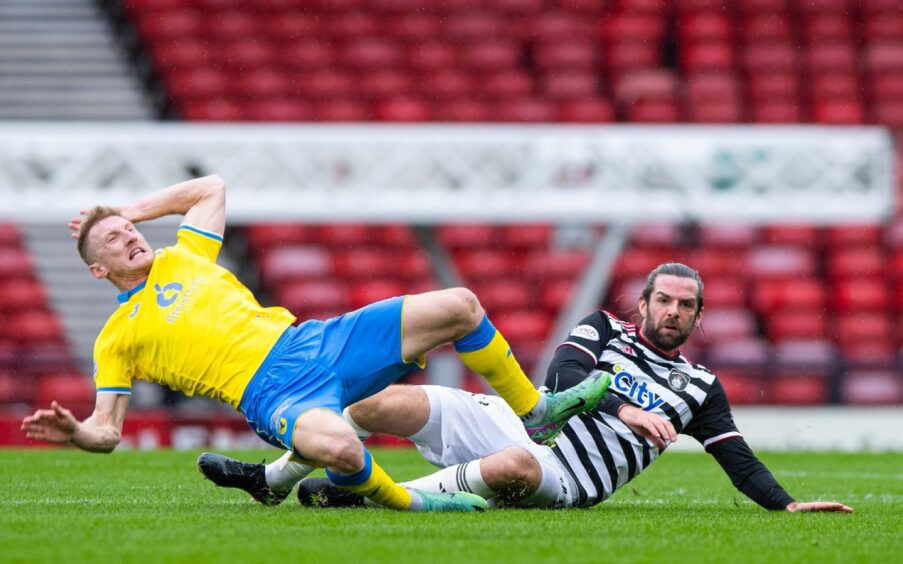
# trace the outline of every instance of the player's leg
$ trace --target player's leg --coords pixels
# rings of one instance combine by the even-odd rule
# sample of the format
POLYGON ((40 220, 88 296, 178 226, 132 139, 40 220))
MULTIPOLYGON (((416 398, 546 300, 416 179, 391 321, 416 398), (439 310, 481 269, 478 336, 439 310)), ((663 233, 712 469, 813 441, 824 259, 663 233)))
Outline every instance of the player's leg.
POLYGON ((505 339, 490 322, 476 296, 464 287, 444 290, 409 296, 404 303, 402 353, 405 359, 416 359, 442 344, 452 343, 466 366, 483 377, 506 400, 518 416, 526 415, 541 402, 541 396, 522 370, 505 339))
POLYGON ((486 501, 479 497, 469 494, 451 495, 447 494, 439 495, 407 489, 394 482, 376 462, 360 442, 354 430, 340 415, 325 409, 311 409, 296 418, 293 436, 293 447, 302 459, 325 465, 328 479, 335 485, 365 497, 379 505, 392 509, 418 511, 479 511, 486 508, 486 501))
POLYGON ((416 359, 440 345, 452 342, 461 359, 468 368, 483 376, 523 421, 533 439, 541 441, 551 438, 569 417, 593 408, 607 392, 608 381, 603 372, 590 376, 582 383, 561 393, 541 394, 536 390, 519 365, 508 343, 490 322, 476 296, 469 290, 462 288, 451 289, 409 296, 404 303, 402 351, 403 358, 409 360, 416 359))

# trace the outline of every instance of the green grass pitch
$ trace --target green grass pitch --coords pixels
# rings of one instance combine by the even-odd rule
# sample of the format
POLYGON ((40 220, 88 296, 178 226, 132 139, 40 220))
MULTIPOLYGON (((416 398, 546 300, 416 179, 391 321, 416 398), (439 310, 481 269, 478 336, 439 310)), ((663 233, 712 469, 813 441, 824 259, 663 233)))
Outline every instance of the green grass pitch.
MULTIPOLYGON (((735 490, 715 462, 705 454, 669 453, 608 501, 592 509, 560 511, 509 510, 475 514, 410 514, 368 509, 316 510, 301 508, 293 495, 275 509, 254 504, 242 491, 217 489, 195 470, 196 452, 118 452, 111 455, 95 455, 67 450, 0 451, 0 562, 310 562, 320 564, 336 562, 623 562, 900 562, 903 554, 903 453, 867 454, 764 453, 762 458, 792 495, 802 500, 840 500, 854 507, 855 514, 791 514, 764 511, 735 490)), ((399 479, 408 479, 432 470, 412 449, 374 451, 382 466, 399 479)), ((274 459, 276 450, 230 453, 246 460, 274 459)))

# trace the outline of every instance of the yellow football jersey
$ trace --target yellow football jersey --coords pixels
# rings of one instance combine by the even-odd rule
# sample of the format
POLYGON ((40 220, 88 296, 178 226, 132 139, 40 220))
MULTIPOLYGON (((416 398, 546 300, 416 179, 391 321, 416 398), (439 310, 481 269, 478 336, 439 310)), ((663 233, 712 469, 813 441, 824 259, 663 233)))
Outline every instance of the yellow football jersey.
POLYGON ((132 380, 137 379, 161 384, 189 395, 205 395, 238 407, 246 386, 280 336, 297 319, 282 307, 262 308, 250 291, 237 280, 233 274, 214 263, 223 242, 219 235, 186 225, 179 227, 177 245, 157 250, 147 281, 134 288, 118 295, 120 307, 111 315, 97 339, 94 354, 94 377, 98 392, 130 394, 132 380))

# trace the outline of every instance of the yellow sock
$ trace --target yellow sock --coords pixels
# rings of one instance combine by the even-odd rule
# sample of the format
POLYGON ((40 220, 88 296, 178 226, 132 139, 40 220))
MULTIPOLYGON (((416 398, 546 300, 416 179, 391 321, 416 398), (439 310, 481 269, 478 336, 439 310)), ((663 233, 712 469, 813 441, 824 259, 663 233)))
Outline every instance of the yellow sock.
POLYGON ((484 377, 487 381, 519 416, 525 415, 535 407, 539 400, 539 393, 527 377, 514 356, 508 343, 489 321, 488 317, 484 315, 482 322, 474 331, 453 344, 463 362, 468 368, 484 377))
POLYGON ((368 450, 364 449, 365 461, 364 468, 357 473, 349 475, 333 473, 327 470, 327 476, 336 485, 368 498, 377 503, 388 508, 400 510, 409 510, 411 506, 411 495, 407 490, 393 481, 388 475, 372 458, 368 450))

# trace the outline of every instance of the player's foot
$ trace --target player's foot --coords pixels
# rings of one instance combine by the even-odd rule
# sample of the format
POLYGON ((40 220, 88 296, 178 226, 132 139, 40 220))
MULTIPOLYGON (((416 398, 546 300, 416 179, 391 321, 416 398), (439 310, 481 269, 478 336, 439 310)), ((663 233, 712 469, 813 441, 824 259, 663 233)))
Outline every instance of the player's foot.
POLYGON ((533 441, 541 444, 551 442, 564 426, 569 418, 592 409, 607 395, 611 374, 601 371, 594 371, 585 380, 573 387, 558 393, 546 392, 546 398, 547 406, 545 415, 542 420, 526 427, 528 434, 533 441))
POLYGON ((299 502, 302 506, 322 508, 347 507, 365 507, 365 497, 334 485, 326 478, 319 477, 317 478, 304 478, 299 484, 297 493, 299 502))
POLYGON ((266 483, 264 464, 245 463, 216 453, 202 453, 197 460, 197 467, 204 477, 220 487, 236 488, 244 490, 256 501, 268 506, 274 506, 280 504, 289 494, 290 490, 282 491, 272 490, 266 483))
MULTIPOLYGON (((306 478, 299 483, 298 498, 301 505, 308 507, 326 508, 349 507, 362 507, 375 504, 367 501, 365 497, 334 485, 327 478, 306 478)), ((464 492, 442 493, 434 493, 411 489, 412 503, 411 510, 421 512, 481 512, 488 509, 488 503, 480 496, 464 492)))
POLYGON ((435 493, 412 489, 410 491, 412 498, 420 498, 412 503, 412 510, 426 512, 485 512, 489 507, 485 499, 477 495, 465 492, 435 493))

